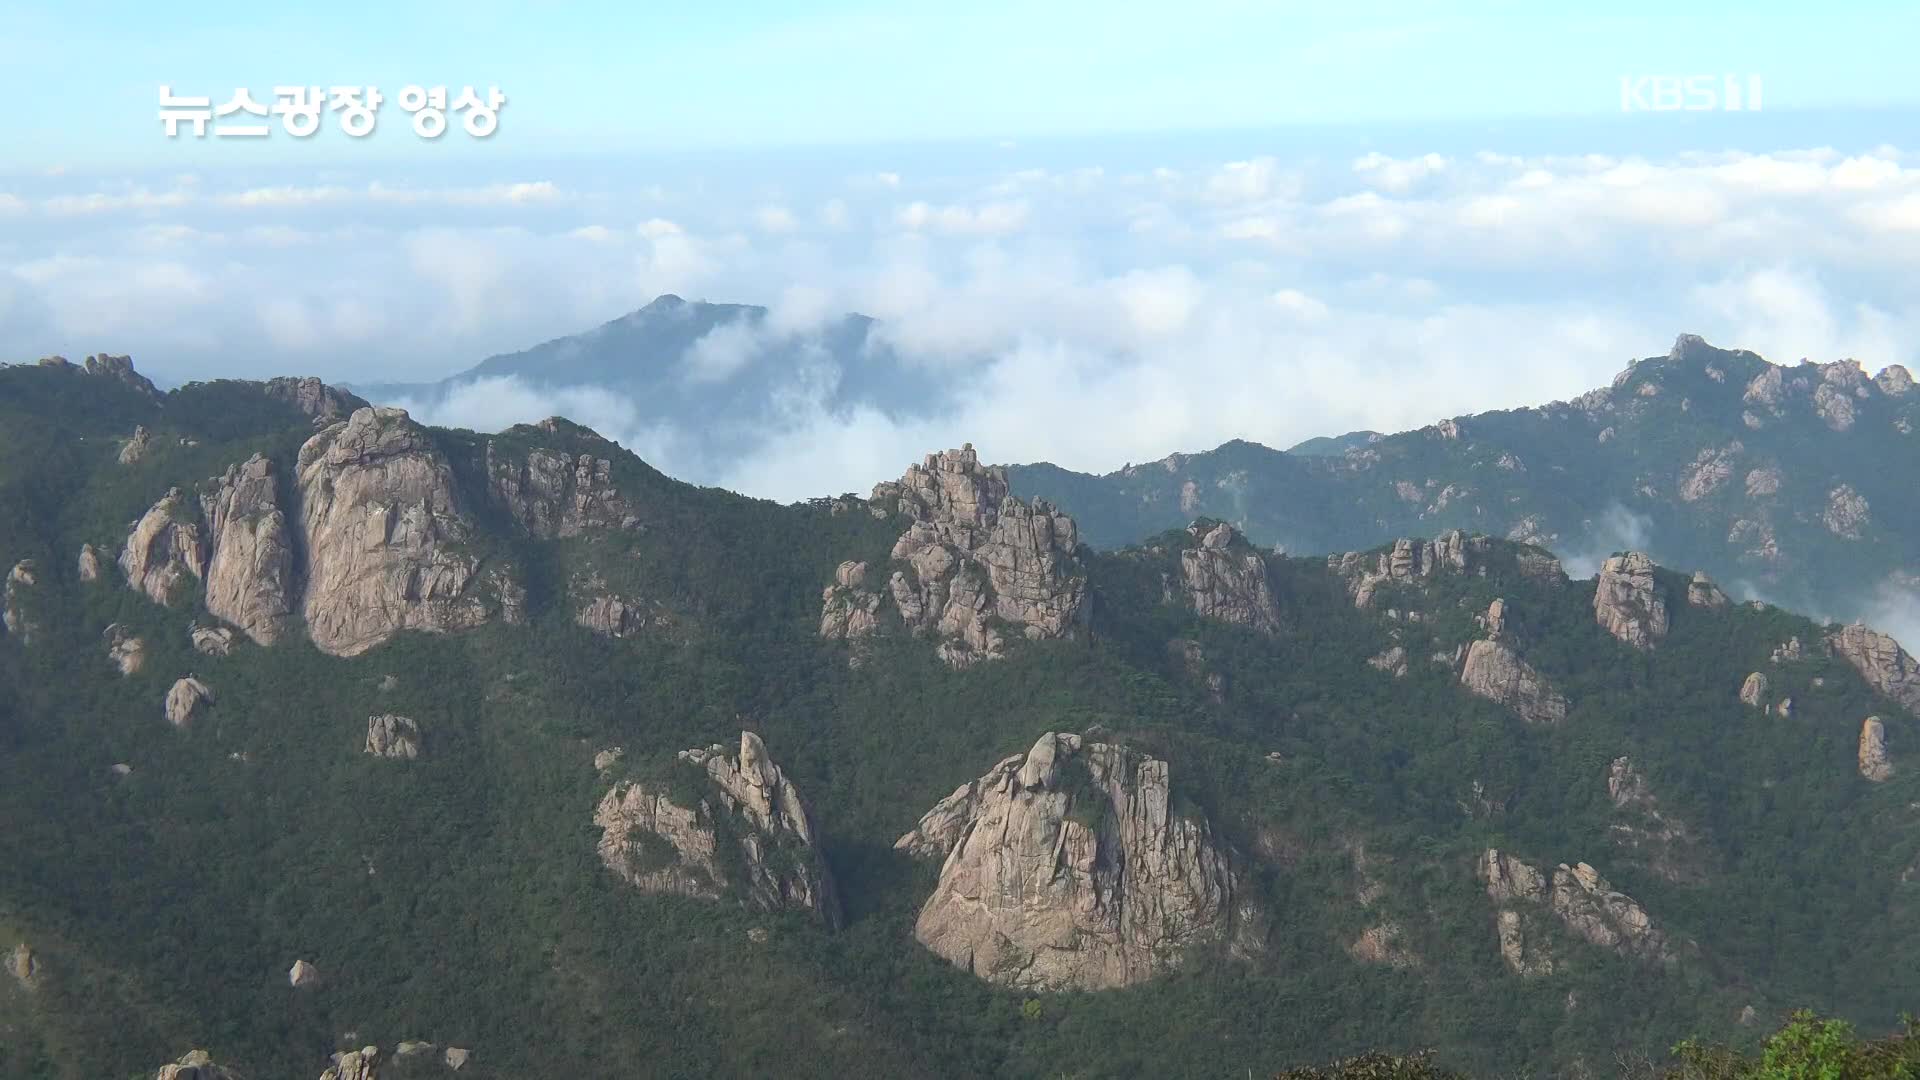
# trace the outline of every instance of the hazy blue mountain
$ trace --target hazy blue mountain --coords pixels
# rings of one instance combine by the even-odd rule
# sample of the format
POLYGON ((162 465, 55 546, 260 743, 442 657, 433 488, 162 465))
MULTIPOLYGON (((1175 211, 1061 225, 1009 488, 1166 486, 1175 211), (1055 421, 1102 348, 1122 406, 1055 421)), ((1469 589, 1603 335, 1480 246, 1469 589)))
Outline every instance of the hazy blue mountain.
POLYGON ((1233 522, 1255 540, 1299 553, 1362 549, 1398 536, 1461 528, 1546 546, 1583 571, 1615 548, 1642 547, 1663 563, 1704 569, 1736 590, 1838 618, 1882 621, 1912 640, 1920 632, 1920 398, 1906 369, 1894 365, 1874 377, 1851 361, 1778 367, 1749 351, 1717 348, 1684 334, 1668 354, 1634 363, 1606 387, 1565 402, 1478 414, 1384 437, 1363 432, 1307 442, 1286 453, 1236 439, 1206 453, 1180 454, 1095 477, 1042 463, 1011 468, 1014 490, 1048 498, 1075 515, 1088 542, 1114 548, 1204 515, 1233 522))

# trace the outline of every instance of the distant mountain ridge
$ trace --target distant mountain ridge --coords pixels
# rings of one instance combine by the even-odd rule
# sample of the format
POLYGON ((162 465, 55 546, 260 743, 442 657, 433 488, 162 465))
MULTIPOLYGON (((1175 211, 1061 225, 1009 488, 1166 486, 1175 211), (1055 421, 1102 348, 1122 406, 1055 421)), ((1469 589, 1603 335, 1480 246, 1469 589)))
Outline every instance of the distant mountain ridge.
POLYGON ((1243 439, 1094 477, 1042 462, 1009 469, 1015 491, 1048 499, 1074 515, 1089 543, 1112 549, 1205 515, 1232 522, 1257 541, 1295 552, 1334 552, 1386 542, 1396 536, 1462 528, 1545 546, 1582 569, 1619 547, 1642 547, 1667 564, 1700 567, 1737 589, 1842 619, 1920 611, 1920 438, 1920 396, 1907 369, 1894 364, 1872 378, 1854 361, 1778 367, 1750 351, 1717 349, 1695 335, 1681 335, 1668 354, 1633 363, 1608 386, 1565 402, 1458 417, 1390 436, 1362 432, 1304 443, 1285 453, 1243 439))
POLYGON ((925 415, 938 400, 948 377, 932 366, 907 363, 874 332, 878 322, 862 314, 844 314, 804 328, 785 325, 763 306, 688 300, 666 293, 638 309, 586 332, 550 340, 517 352, 497 354, 438 382, 358 384, 352 389, 376 403, 432 408, 487 380, 512 378, 533 389, 599 388, 629 399, 642 426, 673 423, 677 434, 692 440, 689 458, 720 461, 745 453, 777 425, 795 392, 837 414, 867 408, 896 419, 925 415))

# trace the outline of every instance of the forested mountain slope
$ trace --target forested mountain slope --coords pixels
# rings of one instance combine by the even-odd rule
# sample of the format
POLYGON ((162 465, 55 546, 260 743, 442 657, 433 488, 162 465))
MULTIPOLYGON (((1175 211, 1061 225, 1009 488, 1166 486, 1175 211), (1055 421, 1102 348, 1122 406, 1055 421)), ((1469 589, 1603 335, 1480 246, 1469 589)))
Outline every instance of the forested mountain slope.
POLYGON ((1207 517, 1097 552, 1073 514, 1016 498, 970 448, 935 454, 861 498, 780 506, 674 482, 591 432, 559 419, 490 436, 428 427, 309 382, 206 383, 159 394, 121 362, 0 368, 0 571, 8 571, 0 658, 0 935, 13 977, 0 977, 0 1075, 145 1077, 196 1049, 245 1076, 444 1075, 457 1048, 461 1075, 1238 1076, 1370 1049, 1437 1048, 1441 1062, 1480 1074, 1608 1069, 1616 1050, 1661 1052, 1688 1034, 1752 1041, 1789 1008, 1812 1005, 1884 1030, 1920 997, 1920 667, 1888 638, 1726 598, 1710 581, 1624 553, 1581 581, 1537 546, 1449 531, 1328 557, 1276 556, 1207 517))

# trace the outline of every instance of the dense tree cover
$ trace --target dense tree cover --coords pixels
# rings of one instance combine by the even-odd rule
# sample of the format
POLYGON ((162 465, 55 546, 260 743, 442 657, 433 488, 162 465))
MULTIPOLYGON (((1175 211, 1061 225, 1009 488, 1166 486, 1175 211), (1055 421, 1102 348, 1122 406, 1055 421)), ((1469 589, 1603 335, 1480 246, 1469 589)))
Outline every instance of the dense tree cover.
POLYGON ((1778 609, 1689 609, 1682 577, 1662 573, 1673 633, 1650 655, 1627 649, 1593 623, 1591 584, 1527 580, 1504 544, 1482 576, 1439 577, 1359 611, 1321 559, 1266 558, 1284 624, 1274 636, 1199 619, 1163 594, 1186 533, 1089 559, 1095 602, 1089 631, 1070 641, 1019 644, 1007 659, 951 672, 923 641, 882 639, 853 667, 844 646, 816 639, 820 592, 841 558, 883 563, 902 522, 875 519, 859 501, 781 506, 676 483, 579 430, 515 429, 497 447, 602 448, 640 526, 549 542, 517 533, 484 493, 484 436, 439 432, 483 537, 528 583, 528 622, 449 636, 407 634, 352 660, 322 655, 302 640, 203 657, 187 641, 198 599, 163 609, 109 579, 82 586, 72 561, 83 540, 117 551, 127 523, 170 485, 189 486, 258 450, 288 465, 312 426, 240 384, 190 387, 148 404, 73 372, 0 369, 0 567, 34 556, 47 570, 31 599, 45 632, 29 646, 0 637, 0 940, 33 942, 45 965, 36 990, 0 987, 0 1076, 131 1077, 198 1045, 258 1076, 315 1075, 349 1031, 357 1044, 418 1038, 475 1049, 467 1075, 1238 1076, 1367 1052, 1434 1048, 1426 1067, 1488 1075, 1655 1060, 1688 1037, 1753 1050, 1761 1030, 1736 1024, 1746 1004, 1769 1020, 1803 1004, 1880 1031, 1920 995, 1920 883, 1901 878, 1920 852, 1920 767, 1873 786, 1854 773, 1854 737, 1868 712, 1885 718, 1897 755, 1920 742, 1920 725, 1815 647, 1803 665, 1769 665, 1771 648, 1794 634, 1815 646, 1821 628, 1778 609), (1176 791, 1243 852, 1276 924, 1262 961, 1202 965, 1127 991, 1034 995, 989 988, 916 946, 911 924, 938 871, 891 847, 929 805, 1046 731, 1097 727, 1170 761, 1176 791), (591 811, 610 783, 591 766, 596 750, 623 745, 630 769, 659 769, 680 748, 730 741, 753 728, 811 803, 849 916, 842 932, 726 904, 637 895, 598 865, 591 811), (1692 947, 1676 970, 1651 969, 1560 935, 1554 975, 1523 982, 1504 968, 1473 859, 1492 844, 1541 865, 1588 860, 1692 947), (1416 628, 1381 611, 1421 609, 1417 634, 1462 641, 1493 597, 1503 597, 1527 657, 1574 702, 1565 723, 1541 729, 1468 695, 1418 647, 1404 679, 1372 669, 1365 659, 1416 628), (1614 844, 1607 766, 1629 754, 1669 812, 1705 838, 1701 878, 1675 884, 1614 844), (588 573, 671 614, 661 631, 610 641, 574 624, 568 583, 588 573), (391 762, 360 753, 368 715, 387 711, 420 721, 422 758, 391 762), (1399 922, 1420 966, 1400 971, 1356 962, 1346 946, 1383 916, 1399 922), (184 732, 160 718, 166 686, 190 671, 214 688, 218 700, 184 732), (113 621, 146 638, 146 668, 123 680, 106 661, 99 633, 113 621), (1790 720, 1744 708, 1734 695, 1756 668, 1797 701, 1790 720), (113 460, 133 422, 155 432, 154 455, 134 467, 113 460), (1217 695, 1167 643, 1191 639, 1225 688, 1217 695), (294 993, 285 974, 297 957, 321 968, 322 987, 294 993))

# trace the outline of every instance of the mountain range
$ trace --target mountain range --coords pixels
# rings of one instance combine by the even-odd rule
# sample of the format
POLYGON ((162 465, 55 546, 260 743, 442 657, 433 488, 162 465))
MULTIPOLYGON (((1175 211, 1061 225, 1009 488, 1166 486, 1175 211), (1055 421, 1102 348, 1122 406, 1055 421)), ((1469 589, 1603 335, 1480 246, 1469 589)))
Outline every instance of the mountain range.
MULTIPOLYGON (((1304 522, 1320 510, 1206 512, 1106 544, 1131 501, 1082 503, 1018 492, 1033 473, 987 465, 970 445, 928 454, 866 496, 781 505, 674 481, 587 428, 556 418, 489 435, 422 424, 315 379, 195 383, 161 394, 123 356, 0 367, 0 1075, 323 1076, 327 1080, 442 1075, 1237 1076, 1364 1051, 1430 1048, 1475 1075, 1590 1075, 1691 1037, 1752 1046, 1791 1009, 1809 1006, 1882 1031, 1920 995, 1920 664, 1890 636, 1764 603, 1734 601, 1711 574, 1626 545, 1571 573, 1540 541, 1430 519, 1403 536, 1329 552, 1278 553, 1235 521, 1304 522)), ((1522 413, 1514 428, 1593 449, 1644 435, 1646 452, 1607 468, 1652 477, 1652 461, 1693 460, 1718 434, 1660 425, 1721 414, 1725 387, 1758 422, 1690 506, 1750 486, 1764 467, 1796 499, 1850 467, 1836 447, 1905 445, 1887 436, 1912 407, 1882 382, 1700 351, 1642 365, 1589 403, 1522 413)), ((1297 474, 1449 484, 1511 514, 1492 478, 1554 473, 1575 445, 1505 466, 1476 418, 1343 449, 1336 458, 1257 451, 1297 474)), ((1794 562, 1803 532, 1880 551, 1898 494, 1883 478, 1859 476, 1870 510, 1836 522, 1784 508, 1765 520, 1794 562)))

